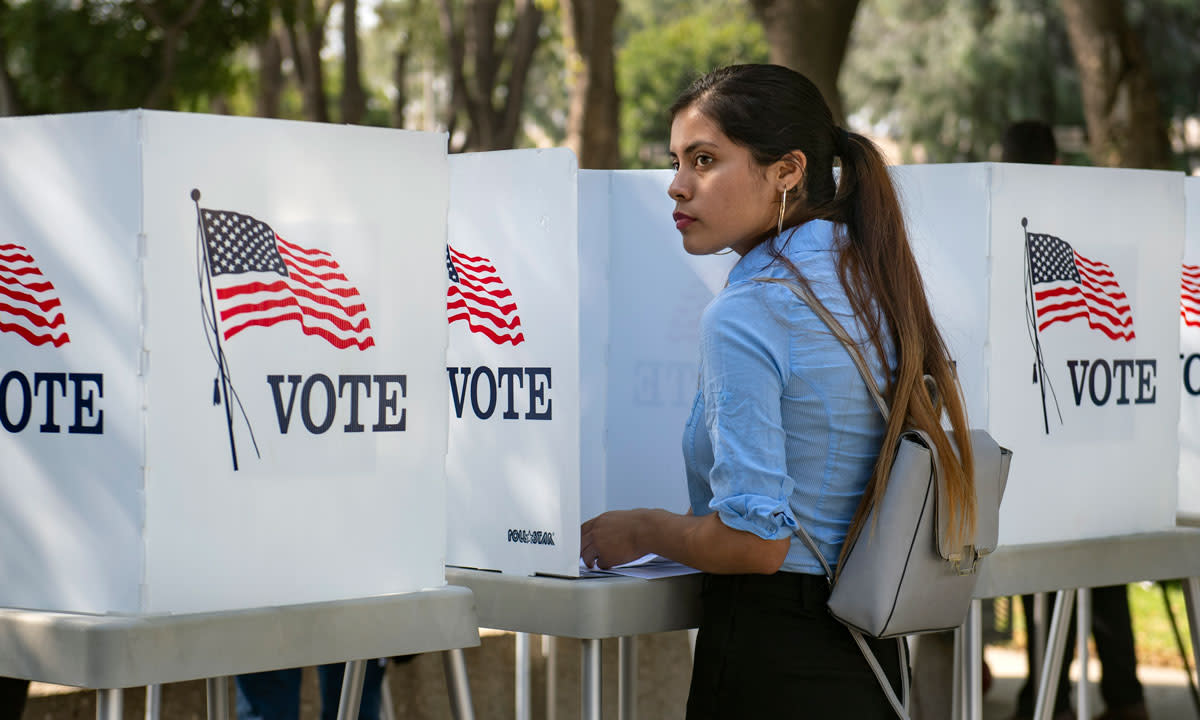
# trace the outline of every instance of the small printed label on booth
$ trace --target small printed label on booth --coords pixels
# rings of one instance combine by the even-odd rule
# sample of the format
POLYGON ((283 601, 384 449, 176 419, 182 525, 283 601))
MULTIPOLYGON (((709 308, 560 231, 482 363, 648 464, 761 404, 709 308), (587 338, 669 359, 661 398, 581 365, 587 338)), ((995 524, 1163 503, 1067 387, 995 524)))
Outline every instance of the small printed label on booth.
POLYGON ((555 546, 554 532, 539 530, 508 529, 507 534, 508 542, 514 543, 555 546))

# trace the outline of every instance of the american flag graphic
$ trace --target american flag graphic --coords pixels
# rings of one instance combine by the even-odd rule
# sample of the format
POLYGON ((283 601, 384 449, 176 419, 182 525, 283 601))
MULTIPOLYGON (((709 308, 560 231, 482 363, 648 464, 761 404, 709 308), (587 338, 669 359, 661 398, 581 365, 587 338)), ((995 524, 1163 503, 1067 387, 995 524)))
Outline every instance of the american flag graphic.
POLYGON ((1181 316, 1188 327, 1200 327, 1200 265, 1193 265, 1183 264, 1181 278, 1181 316))
POLYGON ((1129 341, 1135 337, 1130 305, 1115 276, 1107 264, 1084 257, 1063 240, 1051 235, 1027 233, 1030 268, 1038 332, 1055 323, 1085 319, 1090 327, 1103 333, 1111 339, 1129 341))
POLYGON ((65 318, 61 308, 62 303, 52 283, 45 276, 37 265, 31 253, 23 246, 13 243, 0 243, 0 332, 9 332, 17 334, 32 345, 39 346, 49 343, 57 348, 71 341, 65 327, 65 318))
POLYGON ((307 248, 284 240, 267 224, 251 216, 234 212, 200 208, 209 273, 212 281, 216 307, 226 340, 251 327, 264 327, 295 320, 304 334, 316 336, 341 349, 353 347, 364 350, 374 345, 366 309, 358 290, 345 276, 331 254, 322 250, 307 248))
POLYGON ((447 308, 448 322, 465 321, 471 332, 482 334, 496 344, 511 343, 514 347, 524 341, 516 304, 511 291, 506 287, 489 259, 464 254, 447 245, 446 263, 450 283, 447 294, 447 308))

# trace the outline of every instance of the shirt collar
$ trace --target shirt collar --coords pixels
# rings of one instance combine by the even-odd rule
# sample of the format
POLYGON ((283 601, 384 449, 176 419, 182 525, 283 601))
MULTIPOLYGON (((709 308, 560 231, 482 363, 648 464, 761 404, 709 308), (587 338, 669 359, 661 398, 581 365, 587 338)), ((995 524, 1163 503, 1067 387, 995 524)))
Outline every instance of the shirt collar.
POLYGON ((798 263, 801 255, 812 252, 827 252, 832 250, 834 245, 833 224, 826 220, 811 220, 802 225, 787 229, 779 236, 774 236, 760 243, 743 256, 730 272, 727 282, 732 283, 761 276, 774 260, 772 248, 778 251, 794 263, 798 263))

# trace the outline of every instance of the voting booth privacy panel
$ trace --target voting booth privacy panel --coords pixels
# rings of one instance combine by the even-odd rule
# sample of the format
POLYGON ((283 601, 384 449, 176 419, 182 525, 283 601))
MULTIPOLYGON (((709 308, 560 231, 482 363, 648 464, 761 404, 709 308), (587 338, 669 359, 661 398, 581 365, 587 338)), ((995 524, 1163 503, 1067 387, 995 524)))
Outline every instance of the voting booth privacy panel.
POLYGON ((1181 525, 1200 526, 1200 178, 1185 178, 1184 183, 1186 210, 1186 238, 1180 276, 1180 308, 1179 312, 1181 375, 1179 439, 1180 443, 1178 519, 1181 525))
POLYGON ((605 510, 642 506, 687 508, 680 438, 696 387, 697 323, 704 307, 722 285, 733 259, 687 257, 671 218, 673 204, 666 194, 670 173, 653 171, 578 171, 573 153, 558 149, 508 151, 450 156, 451 196, 447 258, 449 342, 446 369, 450 398, 447 467, 448 564, 523 574, 579 575, 579 523, 605 510))
POLYGON ((936 316, 958 365, 972 425, 984 427, 1015 453, 1001 510, 1000 543, 1011 544, 1075 540, 1168 529, 1176 526, 1179 398, 1179 270, 1184 232, 1183 175, 1165 172, 1003 164, 903 166, 893 171, 904 202, 910 233, 936 316))
POLYGON ((441 585, 444 581, 445 319, 443 262, 448 183, 444 136, 353 127, 140 111, 0 120, 0 365, 0 606, 121 614, 207 611, 361 597, 441 585))

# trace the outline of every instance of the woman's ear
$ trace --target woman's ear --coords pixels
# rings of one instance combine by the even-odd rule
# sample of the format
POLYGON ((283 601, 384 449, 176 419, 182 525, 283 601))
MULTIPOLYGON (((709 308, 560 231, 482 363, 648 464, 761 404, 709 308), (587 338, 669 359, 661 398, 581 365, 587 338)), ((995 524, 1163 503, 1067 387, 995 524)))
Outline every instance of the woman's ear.
POLYGON ((804 153, 798 150, 793 150, 773 164, 773 179, 778 185, 777 189, 781 192, 786 189, 790 191, 798 189, 803 180, 807 159, 804 153))

